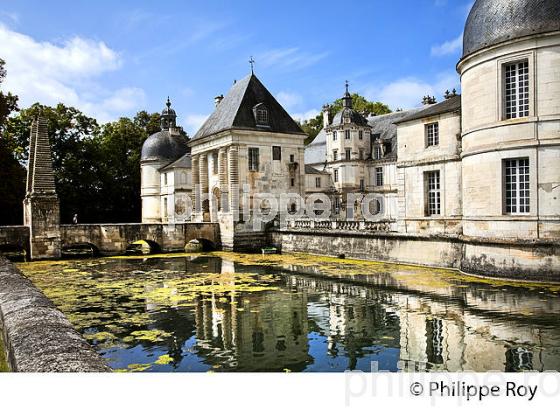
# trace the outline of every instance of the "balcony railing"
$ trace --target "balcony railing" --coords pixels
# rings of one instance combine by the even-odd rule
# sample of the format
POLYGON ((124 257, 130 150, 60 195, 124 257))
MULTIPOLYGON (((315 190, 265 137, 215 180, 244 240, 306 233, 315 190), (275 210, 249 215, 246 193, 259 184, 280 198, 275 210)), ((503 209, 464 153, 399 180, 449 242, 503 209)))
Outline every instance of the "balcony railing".
POLYGON ((342 221, 318 220, 304 219, 302 220, 294 220, 288 221, 288 228, 293 229, 327 230, 332 231, 350 231, 373 232, 389 232, 396 231, 396 221, 342 221))

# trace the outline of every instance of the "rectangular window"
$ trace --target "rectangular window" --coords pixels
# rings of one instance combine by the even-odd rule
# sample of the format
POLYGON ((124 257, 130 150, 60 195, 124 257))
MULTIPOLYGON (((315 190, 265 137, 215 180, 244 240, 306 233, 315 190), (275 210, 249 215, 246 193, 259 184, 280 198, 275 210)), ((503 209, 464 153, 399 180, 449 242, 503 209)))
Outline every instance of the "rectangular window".
POLYGON ((320 177, 316 177, 316 188, 321 188, 321 179, 320 177))
POLYGON ((351 149, 345 149, 345 158, 347 161, 351 160, 351 149))
POLYGON ((339 172, 338 170, 334 170, 334 181, 335 183, 339 181, 339 172))
POLYGON ((361 179, 360 180, 360 191, 365 191, 365 182, 363 178, 361 179))
POLYGON ((290 154, 290 163, 294 163, 295 161, 295 156, 294 154, 290 154))
POLYGON ((381 167, 377 167, 376 170, 376 186, 383 186, 384 184, 383 168, 381 167))
POLYGON ((337 139, 337 131, 333 131, 333 141, 336 141, 337 139))
POLYGON ((333 150, 333 161, 337 161, 338 159, 338 152, 337 150, 333 150))
POLYGON ((374 148, 374 159, 378 160, 382 158, 382 150, 380 146, 376 145, 374 148))
POLYGON ((529 158, 523 158, 521 159, 510 159, 504 161, 505 193, 505 212, 509 214, 524 214, 530 212, 530 203, 529 158))
POLYGON ((294 187, 295 185, 295 179, 293 178, 291 178, 290 183, 291 187, 294 187))
POLYGON ((280 161, 281 159, 281 147, 279 146, 273 146, 272 149, 273 156, 273 160, 280 161))
POLYGON ((218 174, 218 153, 213 153, 212 155, 212 159, 213 175, 218 174))
POLYGON ((164 185, 165 187, 168 183, 168 174, 166 173, 164 173, 164 185))
POLYGON ((425 172, 425 178, 427 201, 427 216, 440 215, 441 213, 441 202, 440 179, 440 172, 438 171, 425 172))
POLYGON ((249 171, 258 171, 259 169, 259 148, 249 148, 248 151, 248 161, 249 171))
POLYGON ((426 145, 427 147, 440 145, 439 144, 439 123, 430 123, 432 124, 427 124, 425 127, 426 139, 426 145))
POLYGON ((506 64, 504 67, 505 78, 504 79, 504 90, 505 102, 504 113, 505 119, 512 119, 525 117, 529 117, 529 64, 527 60, 524 61, 510 64, 506 64))
POLYGON ((361 129, 359 132, 359 140, 363 140, 363 132, 361 129))
POLYGON ((359 159, 362 160, 364 159, 364 151, 365 150, 361 149, 359 151, 359 159))
POLYGON ((348 140, 351 138, 351 131, 349 130, 345 130, 345 139, 348 140))

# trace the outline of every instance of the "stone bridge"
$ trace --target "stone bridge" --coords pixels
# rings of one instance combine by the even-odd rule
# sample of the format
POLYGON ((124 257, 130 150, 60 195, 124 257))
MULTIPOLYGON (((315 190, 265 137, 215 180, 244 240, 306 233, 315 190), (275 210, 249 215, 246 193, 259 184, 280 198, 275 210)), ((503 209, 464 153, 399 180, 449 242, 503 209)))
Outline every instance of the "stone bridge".
MULTIPOLYGON (((62 249, 78 246, 89 245, 96 251, 103 255, 112 255, 123 254, 129 245, 136 241, 145 240, 156 249, 167 252, 182 251, 187 243, 193 239, 197 239, 210 248, 221 248, 219 223, 191 223, 170 225, 166 224, 147 224, 135 223, 133 224, 92 224, 60 225, 60 245, 62 249)), ((30 237, 29 226, 5 226, 0 228, 0 251, 17 249, 24 250, 28 255, 30 237)))

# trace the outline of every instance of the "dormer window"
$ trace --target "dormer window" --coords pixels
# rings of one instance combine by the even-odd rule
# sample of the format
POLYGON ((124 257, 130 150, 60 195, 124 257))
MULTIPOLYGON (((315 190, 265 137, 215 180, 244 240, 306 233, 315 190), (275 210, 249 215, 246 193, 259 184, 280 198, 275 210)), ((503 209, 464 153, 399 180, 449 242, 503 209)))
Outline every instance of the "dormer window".
POLYGON ((269 113, 267 107, 262 103, 256 105, 253 109, 255 119, 257 127, 258 126, 269 126, 269 113))

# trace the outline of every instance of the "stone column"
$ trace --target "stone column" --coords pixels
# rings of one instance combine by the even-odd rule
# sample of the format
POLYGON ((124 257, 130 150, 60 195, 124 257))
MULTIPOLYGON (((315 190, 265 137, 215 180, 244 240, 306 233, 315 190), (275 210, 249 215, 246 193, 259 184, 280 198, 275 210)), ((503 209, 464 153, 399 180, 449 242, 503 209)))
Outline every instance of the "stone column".
POLYGON ((208 159, 207 154, 201 154, 199 157, 199 168, 200 188, 202 204, 201 208, 203 213, 209 212, 209 202, 207 202, 209 199, 209 191, 208 168, 208 159))
POLYGON ((219 149, 218 156, 219 187, 221 195, 220 202, 220 206, 223 212, 227 212, 229 209, 229 205, 228 194, 229 190, 228 181, 228 171, 227 152, 227 148, 223 147, 219 149))
POLYGON ((39 259, 60 258, 61 254, 60 208, 55 186, 51 149, 48 133, 48 124, 46 119, 38 117, 32 124, 30 140, 31 144, 27 181, 27 191, 24 203, 25 224, 30 228, 30 259, 39 259))
POLYGON ((238 147, 236 146, 230 146, 228 153, 228 168, 229 184, 230 210, 234 212, 239 212, 240 203, 239 198, 241 186, 240 188, 239 183, 239 170, 238 147))
POLYGON ((200 184, 199 169, 199 156, 194 154, 191 158, 192 185, 193 193, 193 216, 192 220, 197 222, 197 217, 200 210, 200 189, 199 182, 200 184))

